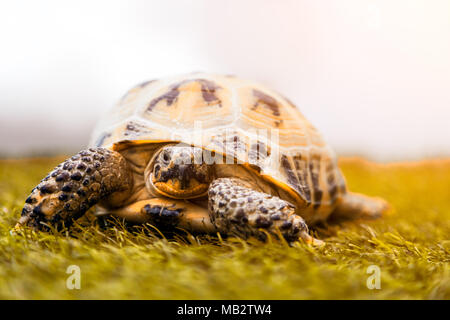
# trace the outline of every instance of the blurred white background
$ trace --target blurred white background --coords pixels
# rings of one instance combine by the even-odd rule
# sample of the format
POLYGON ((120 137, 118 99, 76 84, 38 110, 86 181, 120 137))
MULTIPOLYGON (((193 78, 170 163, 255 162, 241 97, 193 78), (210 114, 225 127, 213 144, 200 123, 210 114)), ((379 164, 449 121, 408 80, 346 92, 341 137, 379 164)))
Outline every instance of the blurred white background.
POLYGON ((376 160, 386 161, 450 155, 450 0, 341 0, 337 1, 283 0, 96 1, 1 1, 0 11, 0 155, 21 155, 48 152, 56 153, 77 151, 85 146, 96 120, 132 86, 145 80, 192 71, 202 71, 232 74, 262 82, 287 95, 323 134, 340 155, 364 155, 376 160))

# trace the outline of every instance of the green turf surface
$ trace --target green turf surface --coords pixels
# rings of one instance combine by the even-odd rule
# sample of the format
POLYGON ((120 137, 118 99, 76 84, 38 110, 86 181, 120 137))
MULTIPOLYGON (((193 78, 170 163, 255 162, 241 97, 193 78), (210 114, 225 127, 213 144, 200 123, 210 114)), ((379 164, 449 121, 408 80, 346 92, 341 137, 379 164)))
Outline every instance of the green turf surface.
POLYGON ((94 218, 88 217, 67 234, 30 233, 26 235, 11 236, 9 231, 16 221, 28 193, 62 158, 26 160, 0 160, 0 298, 7 299, 221 299, 450 299, 450 161, 431 161, 412 164, 377 165, 362 161, 349 159, 340 162, 351 190, 384 197, 395 207, 391 214, 377 221, 351 223, 314 230, 318 237, 326 241, 326 246, 315 248, 299 242, 291 246, 275 240, 268 243, 211 237, 182 236, 162 238, 149 226, 131 232, 118 223, 106 229, 100 228, 94 218), (68 265, 78 265, 81 271, 81 290, 69 290, 66 286, 68 265), (381 272, 381 289, 368 290, 366 283, 369 276, 366 272, 369 265, 377 265, 381 272))

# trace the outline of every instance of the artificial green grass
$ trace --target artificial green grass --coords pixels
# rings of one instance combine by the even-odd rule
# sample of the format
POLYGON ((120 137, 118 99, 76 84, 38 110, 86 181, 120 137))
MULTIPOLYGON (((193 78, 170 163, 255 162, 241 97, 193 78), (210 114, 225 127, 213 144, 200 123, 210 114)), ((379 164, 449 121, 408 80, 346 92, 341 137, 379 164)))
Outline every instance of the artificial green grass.
POLYGON ((289 246, 283 242, 273 240, 267 243, 212 237, 183 235, 163 239, 149 225, 131 232, 119 222, 106 229, 100 227, 93 217, 87 217, 68 233, 56 234, 30 232, 26 235, 11 236, 9 232, 17 220, 24 201, 29 192, 49 170, 53 168, 62 158, 25 160, 0 160, 0 298, 5 299, 290 299, 450 299, 450 160, 440 160, 406 164, 379 165, 355 159, 347 159, 340 162, 351 190, 384 197, 391 203, 394 209, 392 213, 377 221, 352 222, 315 229, 317 236, 326 241, 326 245, 318 248, 299 243, 289 246), (68 265, 78 265, 81 270, 81 290, 66 289, 67 270, 68 265), (381 271, 381 289, 369 290, 366 285, 369 265, 378 265, 381 271))

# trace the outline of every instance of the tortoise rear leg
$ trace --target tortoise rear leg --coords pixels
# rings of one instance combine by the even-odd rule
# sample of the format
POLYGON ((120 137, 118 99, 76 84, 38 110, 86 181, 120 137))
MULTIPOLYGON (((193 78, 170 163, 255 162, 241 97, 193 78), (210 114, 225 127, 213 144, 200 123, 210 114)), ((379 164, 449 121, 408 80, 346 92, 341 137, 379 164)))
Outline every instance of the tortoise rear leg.
POLYGON ((388 203, 384 199, 376 197, 372 197, 357 193, 349 192, 344 195, 336 208, 330 216, 330 220, 335 221, 347 220, 360 219, 376 219, 382 216, 390 207, 388 203))
POLYGON ((266 238, 266 232, 273 235, 277 235, 281 232, 282 236, 289 241, 294 241, 300 238, 309 243, 321 244, 320 240, 315 239, 308 234, 308 228, 305 222, 299 215, 295 214, 295 208, 292 204, 277 197, 261 192, 256 191, 243 186, 239 179, 227 178, 221 178, 212 182, 209 188, 208 194, 209 200, 209 208, 212 221, 220 232, 245 238, 253 236, 263 240, 266 238))
POLYGON ((164 198, 154 198, 152 199, 138 201, 127 206, 111 210, 101 209, 99 214, 109 214, 123 218, 130 222, 139 223, 143 223, 148 222, 160 227, 167 229, 178 228, 184 229, 190 232, 211 233, 218 232, 211 222, 208 210, 187 201, 164 198))

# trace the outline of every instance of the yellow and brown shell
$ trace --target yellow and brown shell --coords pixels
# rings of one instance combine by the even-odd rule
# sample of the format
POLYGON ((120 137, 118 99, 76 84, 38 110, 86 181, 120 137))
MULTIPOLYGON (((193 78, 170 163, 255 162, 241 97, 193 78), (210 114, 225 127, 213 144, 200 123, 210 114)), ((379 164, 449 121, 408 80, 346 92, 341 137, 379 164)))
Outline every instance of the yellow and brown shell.
POLYGON ((135 144, 169 141, 181 142, 198 146, 223 154, 230 155, 243 163, 249 164, 265 178, 273 182, 290 192, 296 193, 308 206, 317 210, 321 207, 328 212, 345 190, 345 184, 337 165, 335 156, 320 134, 305 118, 294 104, 279 94, 259 84, 229 76, 197 73, 166 79, 149 81, 132 88, 100 122, 95 130, 90 145, 115 148, 119 145, 131 146, 135 144))

